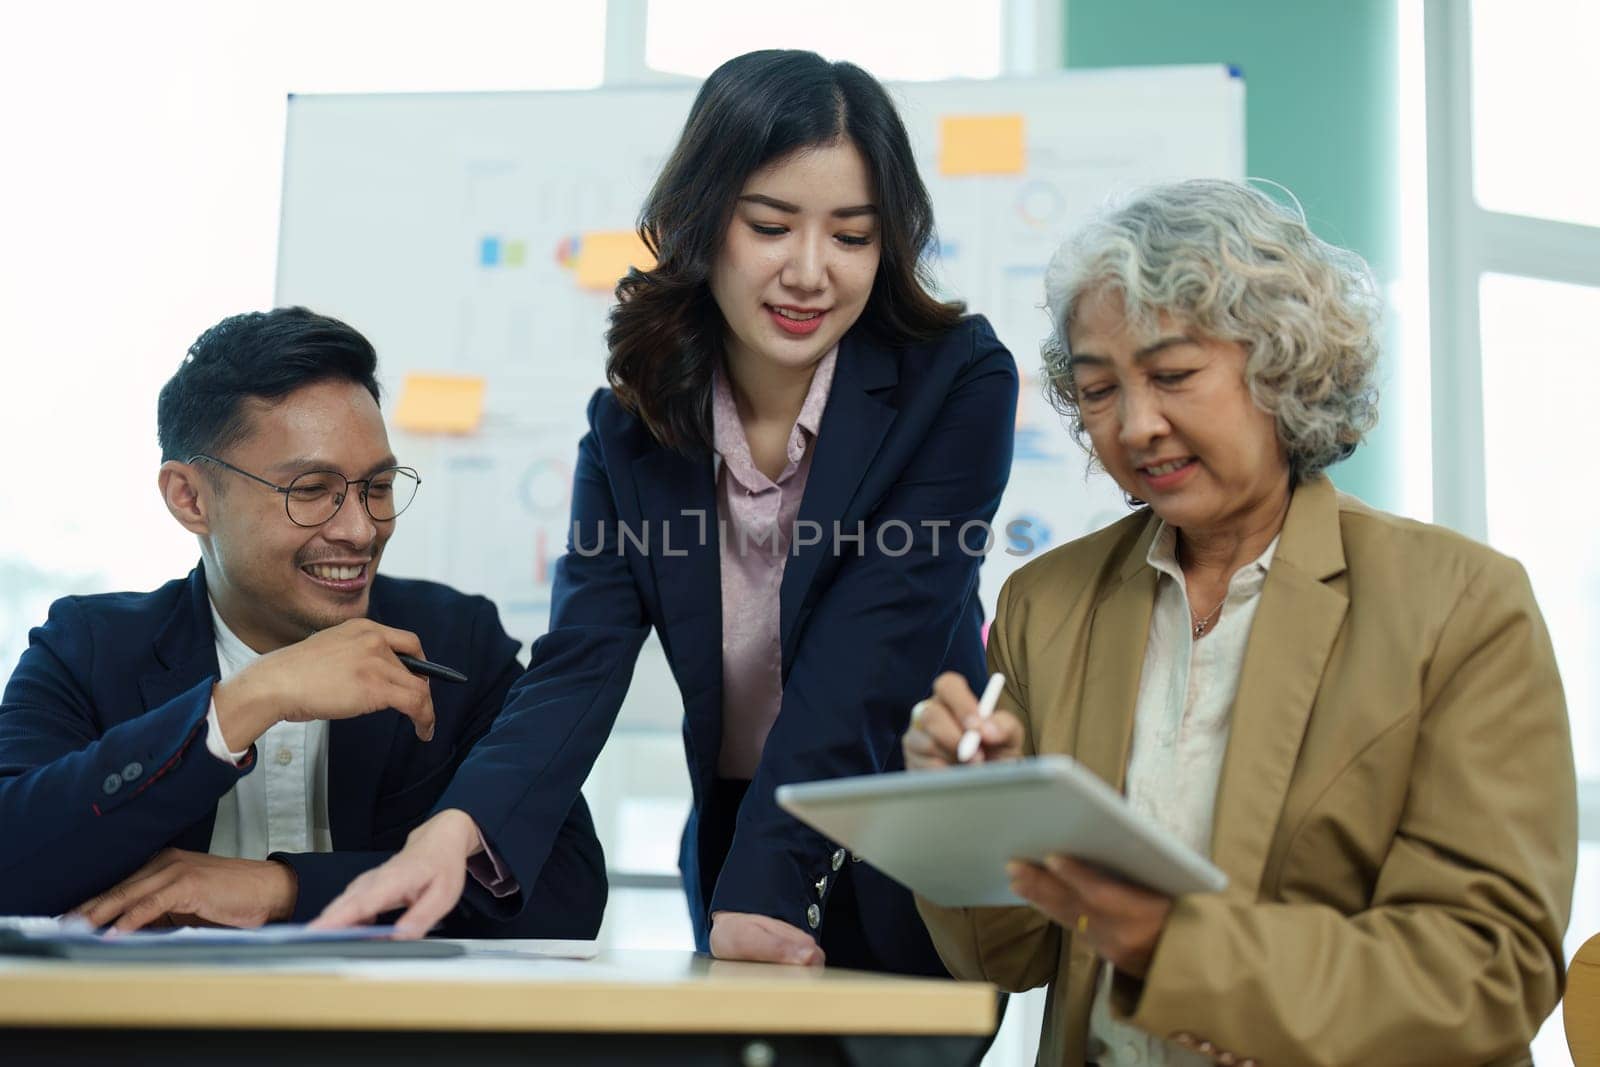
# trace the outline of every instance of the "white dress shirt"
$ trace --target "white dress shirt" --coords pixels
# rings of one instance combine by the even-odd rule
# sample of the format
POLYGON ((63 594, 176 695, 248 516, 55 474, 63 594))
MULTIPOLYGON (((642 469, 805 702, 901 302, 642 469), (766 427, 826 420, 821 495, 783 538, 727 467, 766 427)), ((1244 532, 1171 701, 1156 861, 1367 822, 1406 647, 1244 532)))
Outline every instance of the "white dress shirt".
MULTIPOLYGON (((321 720, 308 722, 278 722, 256 740, 257 765, 219 800, 209 852, 215 856, 260 860, 275 852, 301 853, 333 850, 328 812, 328 778, 327 723, 321 720)), ((221 681, 226 681, 260 657, 234 634, 211 604, 221 681)), ((217 758, 237 764, 249 751, 231 753, 223 742, 214 702, 207 716, 206 748, 217 758)))
MULTIPOLYGON (((1176 530, 1162 524, 1146 558, 1160 574, 1137 698, 1130 758, 1126 776, 1126 795, 1133 809, 1165 827, 1198 854, 1210 856, 1215 804, 1247 642, 1265 578, 1278 542, 1276 538, 1257 559, 1233 574, 1218 619, 1203 637, 1195 639, 1185 579, 1176 557, 1176 530)), ((1103 1067, 1130 1065, 1209 1066, 1211 1059, 1115 1019, 1110 1012, 1111 966, 1104 966, 1090 1016, 1089 1058, 1103 1067)))

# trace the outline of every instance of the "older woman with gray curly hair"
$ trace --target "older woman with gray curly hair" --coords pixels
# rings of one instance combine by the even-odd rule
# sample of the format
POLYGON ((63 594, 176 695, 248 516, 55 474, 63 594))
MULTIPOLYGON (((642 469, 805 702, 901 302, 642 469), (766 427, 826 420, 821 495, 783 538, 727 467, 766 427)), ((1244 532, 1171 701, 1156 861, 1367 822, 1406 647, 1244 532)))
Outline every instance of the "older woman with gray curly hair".
POLYGON ((1055 336, 1045 349, 1050 390, 1093 456, 1140 507, 1123 521, 1043 555, 1005 583, 987 647, 991 669, 1006 678, 1001 712, 981 721, 964 679, 947 673, 915 711, 903 745, 910 768, 951 766, 964 729, 979 730, 984 761, 1066 752, 1124 792, 1132 808, 1217 864, 1230 878, 1226 891, 1169 898, 1064 855, 1007 868, 1021 908, 950 909, 918 903, 951 972, 1016 991, 1051 986, 1040 1063, 1527 1063, 1529 1040, 1559 999, 1576 852, 1575 784, 1569 729, 1551 643, 1521 566, 1447 530, 1384 514, 1336 491, 1323 472, 1356 448, 1376 419, 1376 295, 1362 260, 1317 239, 1299 218, 1249 186, 1198 180, 1152 189, 1088 226, 1054 258, 1045 280, 1055 336))

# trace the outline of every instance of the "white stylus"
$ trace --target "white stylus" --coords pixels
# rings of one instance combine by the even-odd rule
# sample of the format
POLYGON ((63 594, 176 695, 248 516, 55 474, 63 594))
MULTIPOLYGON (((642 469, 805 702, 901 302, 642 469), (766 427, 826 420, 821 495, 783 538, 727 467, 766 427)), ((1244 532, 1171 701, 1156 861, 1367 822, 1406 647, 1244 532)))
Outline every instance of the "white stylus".
MULTIPOLYGON (((1004 684, 1004 676, 996 672, 990 676, 978 704, 977 714, 980 720, 988 719, 994 711, 1004 684)), ((957 752, 958 761, 962 763, 969 762, 981 747, 981 737, 977 727, 965 730, 958 743, 957 752)))

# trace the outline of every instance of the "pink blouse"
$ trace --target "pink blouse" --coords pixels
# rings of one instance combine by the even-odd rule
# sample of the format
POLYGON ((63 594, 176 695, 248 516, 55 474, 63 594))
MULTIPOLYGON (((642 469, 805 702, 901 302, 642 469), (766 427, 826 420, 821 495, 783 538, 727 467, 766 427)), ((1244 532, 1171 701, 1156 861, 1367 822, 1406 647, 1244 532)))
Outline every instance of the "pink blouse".
POLYGON ((722 613, 723 728, 717 773, 724 778, 752 779, 758 766, 764 744, 781 707, 780 587, 811 462, 814 443, 831 386, 837 354, 837 346, 819 362, 801 410, 788 438, 786 466, 775 482, 756 469, 729 383, 719 363, 714 373, 713 436, 717 465, 722 613))

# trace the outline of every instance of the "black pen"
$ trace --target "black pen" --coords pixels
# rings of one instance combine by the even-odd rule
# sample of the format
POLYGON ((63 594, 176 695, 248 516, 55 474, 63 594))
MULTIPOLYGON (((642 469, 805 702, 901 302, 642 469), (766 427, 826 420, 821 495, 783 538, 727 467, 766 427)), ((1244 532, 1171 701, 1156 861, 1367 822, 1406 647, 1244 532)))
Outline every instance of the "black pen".
POLYGON ((468 677, 456 670, 418 657, 397 653, 397 657, 404 666, 414 673, 447 682, 464 683, 468 681, 468 677))

